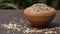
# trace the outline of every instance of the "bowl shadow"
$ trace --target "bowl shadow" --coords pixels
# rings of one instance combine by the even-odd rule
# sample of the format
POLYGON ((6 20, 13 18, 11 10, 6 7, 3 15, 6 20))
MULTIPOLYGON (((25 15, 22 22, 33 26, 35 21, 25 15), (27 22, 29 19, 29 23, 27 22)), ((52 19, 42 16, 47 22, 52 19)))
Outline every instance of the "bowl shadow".
POLYGON ((51 23, 44 27, 36 27, 32 25, 29 26, 32 28, 39 28, 37 29, 41 28, 39 29, 44 28, 42 29, 48 28, 52 28, 59 27, 60 25, 59 23, 55 22, 51 22, 51 23))

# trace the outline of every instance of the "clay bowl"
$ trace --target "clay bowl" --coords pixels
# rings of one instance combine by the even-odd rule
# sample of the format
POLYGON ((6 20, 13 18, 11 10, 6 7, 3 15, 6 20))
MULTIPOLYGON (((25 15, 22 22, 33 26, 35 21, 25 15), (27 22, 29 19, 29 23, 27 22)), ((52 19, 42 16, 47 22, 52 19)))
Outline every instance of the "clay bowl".
POLYGON ((51 10, 44 13, 45 12, 35 12, 37 11, 33 12, 32 12, 26 9, 24 9, 24 14, 28 21, 30 21, 30 23, 34 26, 40 27, 44 27, 48 25, 54 18, 56 14, 56 11, 53 7, 51 10))

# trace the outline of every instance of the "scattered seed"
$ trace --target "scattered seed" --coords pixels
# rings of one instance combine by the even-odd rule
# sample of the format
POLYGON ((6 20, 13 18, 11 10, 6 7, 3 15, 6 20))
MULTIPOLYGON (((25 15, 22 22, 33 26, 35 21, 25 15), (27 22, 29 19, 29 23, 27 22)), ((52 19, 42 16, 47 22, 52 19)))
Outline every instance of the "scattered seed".
POLYGON ((20 29, 17 29, 17 31, 20 31, 20 29))
POLYGON ((12 18, 16 20, 18 18, 14 17, 12 18))
POLYGON ((48 29, 51 31, 53 29, 48 29))
POLYGON ((55 34, 58 34, 56 33, 58 32, 54 31, 55 34))
POLYGON ((55 30, 55 28, 50 29, 53 30, 55 30))
POLYGON ((25 33, 25 31, 22 32, 25 33))
POLYGON ((48 33, 53 33, 53 31, 48 31, 48 33))
POLYGON ((10 31, 7 31, 7 33, 10 33, 10 31))
POLYGON ((21 30, 17 27, 20 27, 16 24, 8 23, 10 24, 2 24, 3 27, 9 29, 11 29, 19 31, 21 30))
POLYGON ((48 34, 48 32, 45 32, 45 34, 48 34))
POLYGON ((58 27, 54 27, 57 29, 58 29, 58 27))
POLYGON ((35 32, 38 33, 40 31, 38 30, 35 32))
POLYGON ((31 34, 33 33, 28 33, 31 34))
POLYGON ((60 31, 60 28, 58 28, 59 29, 60 31))
MULTIPOLYGON (((11 23, 6 24, 8 23, 2 24, 1 23, 1 27, 5 27, 3 28, 8 29, 7 33, 10 33, 12 31, 16 31, 16 29, 19 33, 21 31, 25 34, 27 34, 38 33, 42 32, 46 34, 54 34, 52 33, 57 34, 57 30, 59 31, 60 33, 60 27, 50 28, 43 29, 39 29, 35 27, 35 28, 30 27, 26 26, 28 25, 23 22, 19 23, 21 22, 16 23, 15 21, 15 23, 9 22, 11 23), (23 23, 25 25, 20 24, 23 23), (54 29, 58 29, 56 30, 54 29), (11 29, 11 30, 10 31, 10 29, 11 29)), ((22 19, 19 21, 24 21, 22 19)))

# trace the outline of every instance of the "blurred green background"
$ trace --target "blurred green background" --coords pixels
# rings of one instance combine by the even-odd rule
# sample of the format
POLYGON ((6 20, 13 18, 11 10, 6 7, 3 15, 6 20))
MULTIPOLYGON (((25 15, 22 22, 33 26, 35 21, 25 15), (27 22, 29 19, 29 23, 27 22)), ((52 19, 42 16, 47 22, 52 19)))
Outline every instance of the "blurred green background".
POLYGON ((28 7, 36 3, 43 3, 47 4, 47 5, 59 10, 60 10, 60 0, 0 0, 0 9, 23 9, 28 7))

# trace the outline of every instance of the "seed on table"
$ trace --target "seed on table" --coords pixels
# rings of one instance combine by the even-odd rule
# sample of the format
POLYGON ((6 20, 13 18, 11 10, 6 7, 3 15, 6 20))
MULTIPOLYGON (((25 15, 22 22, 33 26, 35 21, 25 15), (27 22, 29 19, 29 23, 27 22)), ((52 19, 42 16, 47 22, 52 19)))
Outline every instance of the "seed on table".
POLYGON ((42 32, 46 30, 41 30, 38 32, 42 32))
POLYGON ((55 34, 58 34, 56 33, 58 32, 54 31, 55 34))
POLYGON ((40 31, 38 30, 35 32, 38 33, 40 31))
MULTIPOLYGON (((36 28, 28 27, 27 24, 25 24, 23 25, 14 23, 14 25, 12 22, 8 24, 2 24, 3 27, 8 29, 12 29, 12 31, 14 30, 15 32, 16 30, 20 32, 21 31, 25 34, 25 33, 28 34, 36 33, 43 32, 46 34, 51 34, 55 33, 56 34, 58 32, 54 31, 48 31, 51 30, 55 30, 55 28, 47 29, 49 28, 44 29, 40 29, 36 28)), ((7 31, 7 33, 10 33, 11 31, 7 31)), ((56 28, 60 29, 60 28, 56 27, 56 28)), ((23 23, 23 22, 22 21, 22 23, 23 23)), ((13 33, 13 34, 14 34, 15 33, 13 33)))
POLYGON ((17 31, 20 31, 20 29, 17 29, 17 31))
POLYGON ((53 31, 49 31, 49 33, 53 33, 53 31))
POLYGON ((30 30, 28 27, 27 30, 30 30))
POLYGON ((16 20, 18 18, 14 17, 12 18, 16 20))
POLYGON ((45 31, 48 31, 48 29, 45 29, 45 31))
POLYGON ((30 33, 28 32, 30 31, 26 30, 25 29, 26 33, 30 33))
POLYGON ((55 28, 52 28, 53 31, 55 28))
POLYGON ((36 33, 45 31, 43 30, 37 30, 36 33))
POLYGON ((58 29, 58 27, 54 27, 57 29, 58 29))
POLYGON ((25 33, 25 31, 22 32, 25 33))
POLYGON ((48 34, 48 32, 45 32, 45 34, 48 34))
POLYGON ((55 28, 51 28, 51 30, 55 30, 55 28))
POLYGON ((53 29, 48 29, 51 30, 53 29))
POLYGON ((58 28, 59 29, 60 31, 60 28, 58 28))
POLYGON ((10 33, 10 31, 7 31, 7 33, 10 33))
POLYGON ((23 21, 23 19, 20 19, 20 21, 23 21))
POLYGON ((43 33, 45 30, 46 29, 43 29, 43 33))
POLYGON ((31 32, 35 32, 37 30, 34 29, 32 30, 29 31, 31 32))

